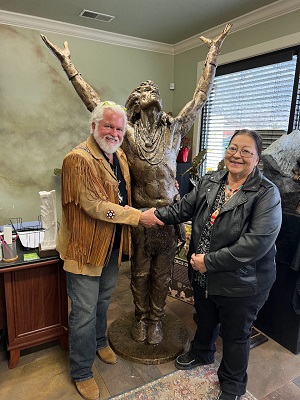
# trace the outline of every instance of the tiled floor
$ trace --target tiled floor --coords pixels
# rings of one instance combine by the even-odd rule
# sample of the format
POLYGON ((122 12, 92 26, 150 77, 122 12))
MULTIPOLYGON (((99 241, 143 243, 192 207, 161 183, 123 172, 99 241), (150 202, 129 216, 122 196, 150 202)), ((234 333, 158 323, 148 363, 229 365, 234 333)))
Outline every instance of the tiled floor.
MULTIPOLYGON (((22 351, 18 366, 14 369, 8 369, 8 355, 4 348, 4 340, 2 340, 0 352, 0 400, 31 400, 35 399, 46 400, 77 400, 81 399, 69 377, 68 353, 60 348, 59 344, 55 342, 50 344, 22 351)), ((248 372, 249 378, 248 389, 258 400, 300 400, 300 355, 295 355, 270 339, 266 342, 251 350, 248 372)), ((113 396, 156 379, 175 370, 173 361, 164 364, 154 365, 146 365, 130 362, 119 357, 117 365, 106 365, 96 358, 93 368, 94 375, 101 391, 101 400, 108 399, 113 396)), ((121 269, 117 286, 109 310, 109 323, 128 312, 134 311, 130 288, 129 268, 126 263, 121 269)), ((168 296, 166 312, 174 313, 184 321, 192 339, 195 326, 193 319, 193 306, 168 296)), ((220 339, 217 350, 221 351, 222 344, 220 339)), ((219 352, 216 358, 220 360, 219 352)))

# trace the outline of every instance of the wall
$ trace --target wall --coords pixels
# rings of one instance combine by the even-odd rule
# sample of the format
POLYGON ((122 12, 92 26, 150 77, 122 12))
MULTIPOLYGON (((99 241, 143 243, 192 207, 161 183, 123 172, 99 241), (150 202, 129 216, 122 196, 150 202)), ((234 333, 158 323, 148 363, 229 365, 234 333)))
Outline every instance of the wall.
MULTIPOLYGON (((42 41, 39 35, 44 32, 0 24, 1 50, 0 77, 0 113, 1 117, 0 132, 1 143, 0 150, 1 167, 0 178, 0 225, 8 223, 10 218, 20 217, 25 221, 36 220, 40 212, 40 202, 39 191, 44 190, 49 191, 55 189, 57 193, 58 217, 60 219, 60 178, 54 175, 53 168, 60 168, 64 155, 77 144, 84 140, 89 134, 89 113, 75 92, 57 60, 42 41)), ((103 100, 108 99, 124 104, 130 92, 144 80, 152 79, 159 85, 163 99, 164 110, 168 112, 172 106, 172 92, 168 88, 173 76, 173 56, 118 46, 77 38, 45 33, 50 40, 61 48, 64 40, 68 40, 73 62, 87 82, 92 85, 103 100)))

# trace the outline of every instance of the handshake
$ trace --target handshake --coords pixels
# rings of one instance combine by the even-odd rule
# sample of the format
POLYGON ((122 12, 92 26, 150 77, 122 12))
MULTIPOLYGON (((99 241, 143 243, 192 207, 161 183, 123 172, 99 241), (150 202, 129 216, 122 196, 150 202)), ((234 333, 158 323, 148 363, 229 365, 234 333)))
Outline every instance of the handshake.
MULTIPOLYGON (((153 207, 145 211, 143 211, 140 217, 139 222, 142 226, 146 228, 150 228, 156 226, 161 226, 165 225, 164 223, 155 216, 154 211, 157 209, 153 207)), ((130 208, 130 206, 126 206, 123 208, 128 209, 130 208)))

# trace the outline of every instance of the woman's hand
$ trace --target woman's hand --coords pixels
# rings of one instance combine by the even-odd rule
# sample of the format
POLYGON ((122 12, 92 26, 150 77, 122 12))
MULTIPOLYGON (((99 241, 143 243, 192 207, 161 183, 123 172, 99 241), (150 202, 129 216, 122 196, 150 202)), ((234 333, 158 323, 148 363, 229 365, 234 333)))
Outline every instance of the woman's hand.
POLYGON ((198 272, 203 273, 207 272, 207 269, 204 262, 204 258, 205 254, 197 254, 193 253, 191 257, 190 263, 192 267, 195 271, 200 271, 198 272))

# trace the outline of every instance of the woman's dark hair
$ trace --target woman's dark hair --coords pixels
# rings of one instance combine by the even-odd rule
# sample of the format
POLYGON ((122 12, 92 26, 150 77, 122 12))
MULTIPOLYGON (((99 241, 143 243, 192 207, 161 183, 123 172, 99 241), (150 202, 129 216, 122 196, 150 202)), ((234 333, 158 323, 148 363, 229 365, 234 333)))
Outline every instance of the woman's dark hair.
POLYGON ((235 137, 241 135, 247 135, 251 137, 252 137, 255 142, 257 153, 259 160, 261 159, 262 147, 262 139, 261 137, 256 131, 247 129, 239 129, 241 130, 236 130, 230 140, 230 144, 234 138, 235 137))

